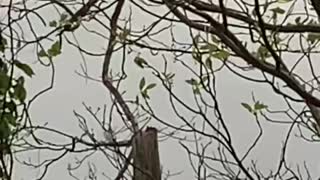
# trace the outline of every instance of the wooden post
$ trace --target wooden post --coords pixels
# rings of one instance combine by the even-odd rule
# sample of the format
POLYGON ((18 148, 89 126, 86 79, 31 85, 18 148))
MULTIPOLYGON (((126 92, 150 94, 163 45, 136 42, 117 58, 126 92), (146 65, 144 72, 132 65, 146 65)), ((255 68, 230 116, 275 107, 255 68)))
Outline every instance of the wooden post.
POLYGON ((161 180, 161 173, 159 155, 158 145, 157 130, 156 128, 148 127, 147 128, 147 129, 136 136, 135 141, 136 139, 136 145, 134 151, 134 163, 133 161, 134 167, 134 171, 133 180, 161 180))

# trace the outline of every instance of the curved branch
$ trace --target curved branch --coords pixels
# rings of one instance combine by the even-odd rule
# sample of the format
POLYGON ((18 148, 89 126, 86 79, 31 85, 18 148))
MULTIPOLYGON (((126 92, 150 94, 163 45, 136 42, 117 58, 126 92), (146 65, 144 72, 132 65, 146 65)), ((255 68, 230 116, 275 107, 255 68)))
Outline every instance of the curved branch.
MULTIPOLYGON (((170 10, 171 9, 172 13, 187 25, 193 28, 204 32, 208 32, 217 35, 222 41, 226 45, 240 57, 249 64, 256 68, 260 70, 276 77, 280 79, 287 84, 287 86, 301 97, 307 104, 312 112, 314 108, 310 108, 313 106, 316 107, 320 107, 320 99, 314 96, 309 92, 306 91, 302 84, 299 83, 298 80, 293 77, 291 73, 282 67, 278 70, 274 65, 267 62, 260 61, 255 57, 248 51, 237 37, 231 32, 223 27, 223 25, 218 22, 209 15, 201 11, 192 8, 184 4, 175 5, 174 2, 170 2, 166 1, 166 4, 170 10), (207 20, 211 24, 209 25, 202 24, 189 19, 177 9, 178 6, 183 8, 194 13, 207 20)), ((314 117, 320 126, 320 114, 314 117)), ((315 111, 311 114, 317 114, 315 111)))

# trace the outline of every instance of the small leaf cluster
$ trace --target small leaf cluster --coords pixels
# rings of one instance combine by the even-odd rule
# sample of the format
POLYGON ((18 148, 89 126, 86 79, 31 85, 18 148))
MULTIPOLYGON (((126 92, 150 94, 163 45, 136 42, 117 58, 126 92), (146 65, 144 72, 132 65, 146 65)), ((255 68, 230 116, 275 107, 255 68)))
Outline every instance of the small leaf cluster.
POLYGON ((30 77, 34 74, 32 68, 28 65, 17 60, 15 60, 10 63, 6 59, 4 54, 7 48, 7 40, 0 35, 0 55, 1 53, 0 60, 0 143, 6 142, 12 133, 14 128, 16 128, 18 124, 19 113, 18 110, 18 106, 24 104, 26 97, 27 93, 24 85, 25 81, 24 76, 14 77, 10 76, 12 75, 11 71, 16 69, 16 68, 20 70, 30 77))
POLYGON ((46 51, 43 49, 38 53, 38 56, 41 57, 47 57, 51 59, 52 58, 57 56, 61 54, 61 43, 60 41, 56 41, 56 42, 52 44, 50 48, 46 51))
POLYGON ((250 105, 247 103, 241 103, 241 105, 251 113, 256 116, 257 116, 258 112, 262 112, 261 111, 268 108, 268 106, 264 104, 259 101, 256 101, 254 105, 250 105))
POLYGON ((307 41, 308 41, 312 44, 318 43, 320 40, 320 33, 309 33, 307 36, 307 41))
POLYGON ((76 21, 72 21, 68 19, 68 15, 63 13, 63 14, 60 15, 60 19, 58 20, 54 20, 49 22, 49 26, 52 27, 62 27, 64 31, 73 31, 77 29, 80 25, 80 20, 76 21))
POLYGON ((269 51, 265 46, 261 45, 258 49, 257 52, 256 52, 251 53, 257 58, 260 60, 265 61, 266 59, 271 57, 271 53, 269 51))
POLYGON ((210 41, 206 40, 202 37, 199 35, 198 35, 194 37, 194 46, 192 50, 192 55, 195 60, 199 62, 200 61, 202 56, 204 55, 208 55, 207 56, 204 63, 207 67, 207 68, 211 69, 212 67, 212 58, 224 61, 225 60, 227 60, 230 55, 230 54, 227 50, 222 48, 221 44, 217 38, 213 35, 211 37, 210 41))
POLYGON ((146 82, 145 78, 143 77, 140 81, 139 85, 139 89, 141 94, 143 98, 150 99, 149 92, 149 91, 155 87, 156 87, 156 84, 155 83, 151 83, 147 85, 146 82))
POLYGON ((175 73, 169 72, 162 72, 164 73, 160 73, 162 74, 164 83, 168 84, 167 85, 172 87, 173 86, 174 76, 175 78, 175 73))
POLYGON ((207 76, 202 76, 200 80, 197 80, 193 78, 186 80, 184 81, 188 84, 191 85, 194 93, 198 95, 202 92, 199 91, 203 88, 203 85, 207 82, 209 77, 207 76))
POLYGON ((130 34, 130 30, 128 29, 124 29, 123 31, 118 34, 119 41, 121 42, 125 42, 125 41, 130 34))
POLYGON ((286 10, 283 9, 279 7, 276 7, 269 10, 272 12, 272 17, 271 15, 274 24, 278 23, 277 22, 278 15, 282 15, 286 13, 286 10))

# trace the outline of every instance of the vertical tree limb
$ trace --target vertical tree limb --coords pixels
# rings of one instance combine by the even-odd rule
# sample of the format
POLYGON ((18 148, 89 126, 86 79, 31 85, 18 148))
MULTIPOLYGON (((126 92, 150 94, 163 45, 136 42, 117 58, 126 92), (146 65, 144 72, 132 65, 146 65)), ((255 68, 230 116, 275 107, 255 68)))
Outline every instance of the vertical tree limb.
POLYGON ((157 129, 149 127, 145 131, 141 133, 141 136, 137 136, 137 142, 135 147, 134 148, 134 176, 133 180, 161 180, 161 172, 159 155, 158 142, 157 133, 157 129))

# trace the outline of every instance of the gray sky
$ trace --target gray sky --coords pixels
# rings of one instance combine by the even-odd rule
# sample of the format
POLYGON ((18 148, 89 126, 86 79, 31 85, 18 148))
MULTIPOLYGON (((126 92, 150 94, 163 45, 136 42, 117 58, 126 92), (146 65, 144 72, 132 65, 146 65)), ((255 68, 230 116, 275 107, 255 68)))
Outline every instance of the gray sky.
MULTIPOLYGON (((87 114, 82 105, 83 102, 95 108, 105 105, 110 106, 109 93, 100 83, 85 80, 74 72, 81 72, 80 65, 82 61, 78 51, 65 44, 62 55, 55 59, 56 74, 54 88, 36 100, 32 106, 30 114, 34 124, 41 124, 48 123, 48 126, 75 135, 80 135, 81 132, 73 112, 75 110, 87 116, 91 126, 96 129, 97 136, 102 138, 102 132, 97 127, 93 119, 87 114)), ((254 118, 241 106, 242 102, 252 103, 250 95, 253 91, 256 98, 269 106, 273 110, 285 108, 284 103, 279 96, 275 95, 268 85, 261 85, 245 81, 225 69, 217 74, 217 92, 221 110, 231 133, 234 145, 238 150, 239 155, 243 154, 258 133, 254 118)), ((275 170, 279 162, 281 147, 288 129, 289 125, 279 125, 261 121, 264 131, 263 138, 259 143, 254 151, 248 159, 256 161, 259 168, 266 173, 270 170, 275 170)), ((160 159, 165 171, 177 172, 184 171, 181 175, 171 178, 177 180, 194 179, 188 160, 187 155, 176 139, 160 142, 160 159)), ((308 163, 310 171, 314 177, 320 177, 320 164, 317 156, 319 149, 318 145, 306 142, 299 138, 292 136, 288 148, 287 160, 291 165, 308 163)), ((50 69, 42 66, 34 60, 34 49, 28 49, 20 57, 27 57, 25 61, 32 64, 36 75, 27 82, 29 97, 48 86, 50 82, 50 69)), ((136 54, 132 54, 127 57, 127 66, 126 70, 129 77, 120 88, 127 91, 126 97, 134 98, 138 91, 138 85, 141 77, 145 76, 148 82, 157 82, 151 73, 140 69, 132 62, 136 54)), ((173 123, 181 123, 172 113, 168 107, 167 94, 157 81, 158 85, 151 93, 152 103, 161 118, 173 123)), ((191 78, 190 74, 177 63, 170 63, 171 69, 176 74, 174 91, 188 103, 192 104, 191 90, 186 90, 185 80, 191 78)), ((66 169, 69 163, 75 163, 74 158, 83 156, 79 154, 73 154, 67 156, 51 167, 44 180, 59 179, 71 179, 66 169)), ((76 34, 81 46, 90 50, 103 53, 106 46, 107 41, 88 34, 80 29, 76 34)), ((114 178, 114 172, 98 152, 96 155, 90 158, 89 162, 96 163, 99 176, 104 172, 114 178)), ((97 58, 87 57, 88 73, 95 78, 99 78, 101 73, 102 57, 97 58)), ((31 179, 37 176, 40 171, 27 167, 16 166, 14 179, 31 179)), ((19 156, 26 161, 30 157, 34 163, 54 154, 50 152, 28 152, 19 156)), ((148 17, 135 11, 132 20, 136 23, 132 25, 134 29, 140 28, 146 23, 151 23, 153 19, 146 19, 148 17)), ((143 51, 142 56, 150 63, 160 67, 162 66, 161 56, 151 56, 149 52, 143 51)), ((177 39, 185 41, 190 41, 187 30, 177 26, 176 31, 177 39)), ((42 136, 54 142, 65 141, 56 135, 42 134, 42 136)), ((81 179, 87 175, 87 162, 76 173, 81 179)), ((47 21, 55 19, 52 15, 52 10, 47 10, 42 12, 47 21)), ((166 41, 171 42, 167 33, 157 37, 166 41)), ((192 65, 193 61, 190 57, 186 57, 185 61, 192 65)), ((117 62, 113 62, 113 67, 115 71, 119 70, 117 62)), ((115 123, 115 127, 123 126, 120 120, 115 123)), ((49 30, 39 26, 39 33, 49 30)), ((115 61, 120 60, 120 55, 116 54, 113 59, 115 61)), ((159 128, 164 127, 155 122, 150 123, 159 128)), ((304 67, 300 66, 299 72, 305 73, 304 67)), ((98 26, 90 23, 90 28, 94 29, 98 26)), ((274 118, 284 118, 282 115, 274 118)))

